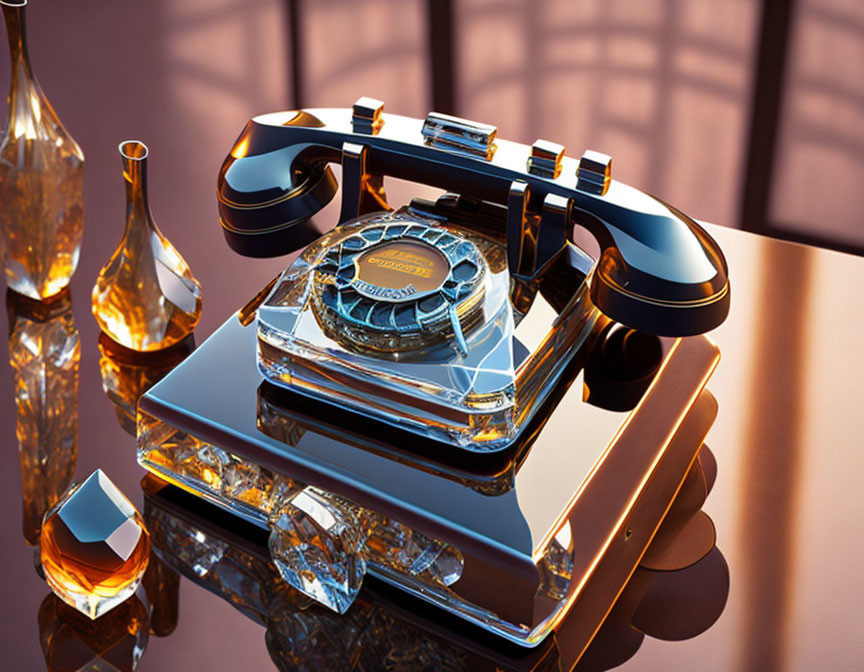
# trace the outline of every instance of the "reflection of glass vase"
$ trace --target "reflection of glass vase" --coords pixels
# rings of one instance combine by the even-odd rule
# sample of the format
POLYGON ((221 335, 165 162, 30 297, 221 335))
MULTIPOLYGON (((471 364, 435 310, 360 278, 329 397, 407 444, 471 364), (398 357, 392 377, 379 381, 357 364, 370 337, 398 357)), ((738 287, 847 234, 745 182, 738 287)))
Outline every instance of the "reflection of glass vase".
POLYGON ((195 348, 194 333, 173 346, 160 351, 143 353, 130 350, 119 345, 102 332, 99 339, 100 362, 103 390, 115 407, 116 416, 122 428, 132 436, 137 436, 137 404, 142 395, 184 360, 195 348))
POLYGON ((149 206, 146 169, 148 149, 142 142, 128 141, 118 146, 122 159, 127 198, 126 228, 120 244, 101 271, 92 294, 92 310, 102 331, 122 346, 138 351, 150 351, 164 349, 181 341, 191 333, 200 318, 201 310, 200 285, 181 256, 157 228, 149 206))
POLYGON ((11 291, 7 293, 7 308, 9 316, 9 355, 13 373, 14 392, 17 408, 17 426, 22 482, 24 536, 29 544, 38 544, 43 514, 55 504, 70 484, 75 468, 77 455, 78 393, 80 342, 72 311, 71 299, 68 290, 45 302, 33 301, 11 291))
POLYGON ((83 207, 82 196, 84 156, 77 144, 63 127, 35 78, 30 65, 26 41, 24 15, 27 0, 0 0, 9 38, 12 66, 7 129, 0 144, 0 232, 8 287, 33 299, 50 297, 67 286, 77 266, 83 230, 83 207))

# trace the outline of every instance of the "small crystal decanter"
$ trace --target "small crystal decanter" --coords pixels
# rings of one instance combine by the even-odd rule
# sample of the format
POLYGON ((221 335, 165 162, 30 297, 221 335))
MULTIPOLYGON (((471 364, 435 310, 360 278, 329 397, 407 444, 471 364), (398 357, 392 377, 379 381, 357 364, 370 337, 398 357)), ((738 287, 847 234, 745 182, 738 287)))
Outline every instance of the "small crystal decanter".
POLYGON ((32 71, 26 41, 24 12, 28 0, 0 0, 8 35, 11 59, 11 85, 8 100, 8 127, 0 135, 0 244, 2 250, 8 288, 37 300, 53 296, 67 286, 77 266, 83 231, 83 152, 64 128, 45 96, 32 71))
POLYGON ((138 141, 127 141, 120 144, 127 198, 126 228, 120 245, 100 272, 92 294, 92 311, 102 331, 119 344, 135 351, 150 351, 163 349, 180 342, 192 332, 201 315, 201 288, 185 261, 157 227, 150 209, 147 188, 146 164, 148 153, 147 146, 138 141))

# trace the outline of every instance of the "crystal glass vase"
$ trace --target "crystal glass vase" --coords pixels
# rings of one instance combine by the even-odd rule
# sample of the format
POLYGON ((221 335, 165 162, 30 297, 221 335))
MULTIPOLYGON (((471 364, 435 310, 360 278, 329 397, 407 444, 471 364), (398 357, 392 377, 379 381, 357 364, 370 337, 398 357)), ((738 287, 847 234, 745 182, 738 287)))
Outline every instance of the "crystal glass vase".
POLYGON ((0 142, 0 247, 2 249, 8 288, 37 300, 54 295, 67 286, 77 266, 83 230, 82 180, 84 157, 82 151, 60 122, 33 74, 26 44, 24 13, 28 0, 0 0, 8 34, 11 58, 11 86, 9 95, 8 124, 0 142))
POLYGON ((150 210, 146 172, 148 153, 146 145, 137 141, 127 141, 120 144, 127 199, 126 229, 119 246, 100 272, 92 294, 92 311, 102 331, 122 346, 137 351, 151 351, 164 349, 180 342, 190 334, 201 317, 201 287, 185 261, 157 227, 150 210))

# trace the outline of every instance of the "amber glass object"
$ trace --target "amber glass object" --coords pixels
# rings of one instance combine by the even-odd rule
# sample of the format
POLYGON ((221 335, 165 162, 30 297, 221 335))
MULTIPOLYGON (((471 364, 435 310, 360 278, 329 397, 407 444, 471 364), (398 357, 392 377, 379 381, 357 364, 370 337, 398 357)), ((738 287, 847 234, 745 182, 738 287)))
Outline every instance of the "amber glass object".
POLYGON ((92 619, 102 616, 132 595, 140 584, 148 563, 150 550, 149 535, 137 509, 101 470, 96 470, 86 481, 70 490, 44 517, 41 539, 41 558, 45 577, 55 594, 68 604, 92 619))
POLYGON ((40 641, 48 672, 131 672, 135 670, 148 642, 149 636, 147 607, 136 597, 128 600, 108 615, 93 622, 65 604, 53 594, 48 594, 40 607, 38 617, 40 641))
POLYGON ((174 631, 177 625, 179 616, 179 597, 180 575, 173 569, 162 561, 151 544, 151 553, 148 565, 142 581, 146 596, 148 609, 150 616, 150 632, 154 635, 160 637, 167 637, 174 631))
POLYGON ((138 400, 148 390, 184 360, 195 349, 194 334, 175 345, 160 351, 143 353, 130 350, 119 345, 103 333, 99 337, 100 367, 103 389, 108 398, 115 406, 115 414, 122 428, 133 437, 137 435, 136 421, 138 400))
POLYGON ((9 94, 8 125, 0 143, 0 246, 3 250, 7 287, 38 300, 54 295, 67 286, 77 266, 83 230, 83 204, 82 193, 84 156, 78 145, 63 127, 35 78, 30 64, 26 41, 24 13, 27 0, 0 0, 8 34, 11 57, 11 86, 9 94))
POLYGON ((181 341, 192 332, 201 315, 201 291, 186 262, 159 230, 153 218, 149 204, 146 172, 148 149, 142 142, 127 141, 120 144, 127 199, 126 228, 119 246, 100 272, 92 294, 92 310, 102 331, 122 346, 137 351, 153 351, 169 347, 181 341))
POLYGON ((9 358, 13 373, 13 387, 17 410, 16 426, 19 450, 22 484, 24 537, 30 545, 38 544, 43 515, 67 489, 74 473, 77 455, 79 362, 81 346, 72 311, 71 299, 67 288, 47 301, 36 301, 11 291, 7 291, 7 308, 9 320, 9 358))

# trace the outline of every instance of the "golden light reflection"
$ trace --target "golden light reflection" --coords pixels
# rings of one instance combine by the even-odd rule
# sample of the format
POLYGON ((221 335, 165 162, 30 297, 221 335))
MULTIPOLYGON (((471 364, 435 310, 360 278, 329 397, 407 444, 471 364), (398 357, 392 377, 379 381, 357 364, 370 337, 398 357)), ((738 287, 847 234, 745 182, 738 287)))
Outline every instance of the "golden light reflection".
POLYGON ((763 244, 759 276, 754 279, 754 292, 763 297, 759 304, 765 307, 755 325, 751 338, 759 365, 745 389, 750 415, 744 418, 743 472, 753 476, 745 481, 737 513, 741 548, 748 549, 746 562, 741 562, 737 572, 749 606, 741 623, 739 665, 743 669, 782 669, 788 645, 787 627, 793 608, 790 574, 794 569, 793 545, 797 526, 797 507, 801 473, 801 455, 805 448, 801 426, 807 382, 804 375, 809 364, 807 336, 810 323, 810 306, 822 300, 810 283, 813 270, 814 249, 802 246, 763 244), (796 300, 776 300, 777 277, 783 278, 783 295, 796 300), (783 380, 784 394, 776 394, 778 382, 783 380))
POLYGON ((250 137, 247 135, 235 144, 230 153, 232 157, 237 158, 242 158, 246 156, 250 142, 250 137))

